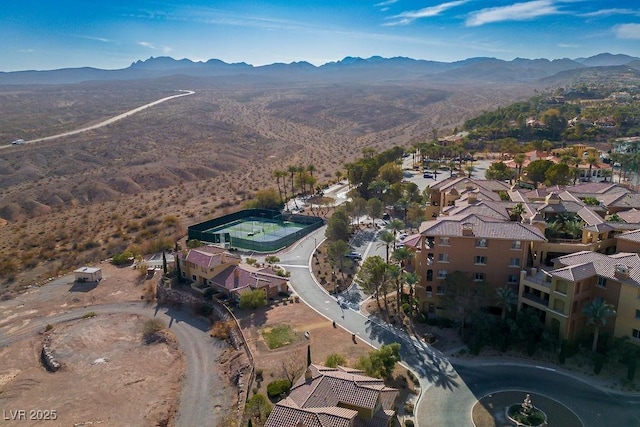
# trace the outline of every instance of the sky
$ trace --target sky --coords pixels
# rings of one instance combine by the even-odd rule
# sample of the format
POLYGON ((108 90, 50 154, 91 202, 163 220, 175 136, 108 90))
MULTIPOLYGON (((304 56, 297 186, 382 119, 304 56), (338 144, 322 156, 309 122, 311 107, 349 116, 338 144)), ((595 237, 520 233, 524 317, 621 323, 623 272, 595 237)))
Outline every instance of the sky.
POLYGON ((640 0, 555 0, 509 1, 454 0, 450 1, 384 0, 375 1, 349 0, 168 0, 4 0, 0 9, 0 71, 41 70, 87 66, 106 69, 126 68, 133 62, 151 57, 166 56, 202 61, 215 58, 230 63, 245 62, 256 66, 280 62, 307 61, 317 66, 349 56, 367 58, 372 56, 413 58, 449 62, 475 57, 550 59, 587 57, 606 52, 640 56, 640 0))

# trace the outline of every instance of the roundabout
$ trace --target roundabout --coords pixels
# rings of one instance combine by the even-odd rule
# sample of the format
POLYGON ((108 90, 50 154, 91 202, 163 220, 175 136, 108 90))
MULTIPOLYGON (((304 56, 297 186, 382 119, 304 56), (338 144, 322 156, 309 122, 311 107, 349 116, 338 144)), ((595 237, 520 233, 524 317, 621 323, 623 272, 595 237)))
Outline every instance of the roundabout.
POLYGON ((508 419, 507 414, 507 409, 513 407, 519 407, 528 395, 534 406, 546 415, 547 420, 546 424, 542 423, 534 425, 558 425, 568 427, 583 427, 582 423, 575 413, 567 407, 559 402, 543 395, 514 390, 512 391, 501 391, 485 395, 479 399, 472 409, 472 414, 473 422, 476 427, 491 427, 514 426, 518 424, 508 419))

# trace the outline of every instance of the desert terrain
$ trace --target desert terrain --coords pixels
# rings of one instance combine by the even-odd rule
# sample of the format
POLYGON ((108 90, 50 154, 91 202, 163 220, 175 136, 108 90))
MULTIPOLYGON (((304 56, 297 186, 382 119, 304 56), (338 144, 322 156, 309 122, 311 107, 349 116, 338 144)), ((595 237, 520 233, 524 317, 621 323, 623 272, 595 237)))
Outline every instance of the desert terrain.
POLYGON ((487 110, 531 94, 532 86, 432 85, 421 81, 402 84, 274 84, 197 78, 176 77, 134 82, 101 82, 54 86, 13 86, 0 88, 0 135, 6 144, 17 138, 29 140, 85 127, 188 88, 196 94, 159 104, 111 125, 51 141, 11 147, 0 152, 0 295, 17 290, 74 269, 83 264, 103 260, 130 247, 143 254, 172 244, 185 234, 187 225, 238 208, 262 188, 275 186, 273 170, 312 164, 320 184, 333 181, 337 170, 344 170, 344 164, 361 156, 364 148, 380 150, 396 145, 409 146, 414 142, 430 138, 434 129, 444 135, 481 110, 487 110))

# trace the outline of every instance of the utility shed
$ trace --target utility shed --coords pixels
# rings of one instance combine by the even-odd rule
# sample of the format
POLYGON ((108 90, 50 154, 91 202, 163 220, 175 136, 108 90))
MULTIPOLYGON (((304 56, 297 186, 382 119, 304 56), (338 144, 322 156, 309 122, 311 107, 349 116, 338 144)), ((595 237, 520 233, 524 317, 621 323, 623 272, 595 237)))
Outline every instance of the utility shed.
POLYGON ((102 273, 100 268, 90 267, 82 267, 75 270, 74 273, 76 282, 99 282, 102 278, 102 273))

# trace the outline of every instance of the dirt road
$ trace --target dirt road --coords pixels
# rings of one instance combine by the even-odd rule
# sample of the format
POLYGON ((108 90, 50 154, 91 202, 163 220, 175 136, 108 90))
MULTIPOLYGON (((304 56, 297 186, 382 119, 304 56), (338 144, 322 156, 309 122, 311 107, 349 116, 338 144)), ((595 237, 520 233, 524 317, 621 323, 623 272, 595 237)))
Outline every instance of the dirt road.
POLYGON ((0 329, 0 347, 8 346, 12 343, 30 336, 44 329, 47 324, 55 324, 80 318, 90 311, 99 316, 109 314, 135 314, 146 317, 163 319, 178 339, 180 347, 184 353, 188 368, 182 387, 179 406, 175 422, 175 426, 218 425, 225 415, 224 410, 218 412, 215 408, 229 409, 220 402, 227 402, 231 399, 222 387, 217 386, 225 380, 217 375, 211 367, 215 366, 226 345, 208 336, 208 322, 195 317, 187 311, 135 302, 124 303, 101 305, 92 305, 88 307, 72 309, 68 311, 34 319, 21 326, 8 325, 0 329))

